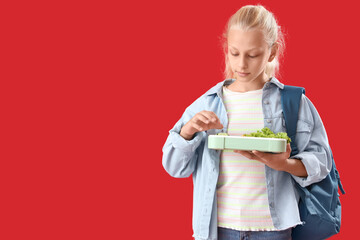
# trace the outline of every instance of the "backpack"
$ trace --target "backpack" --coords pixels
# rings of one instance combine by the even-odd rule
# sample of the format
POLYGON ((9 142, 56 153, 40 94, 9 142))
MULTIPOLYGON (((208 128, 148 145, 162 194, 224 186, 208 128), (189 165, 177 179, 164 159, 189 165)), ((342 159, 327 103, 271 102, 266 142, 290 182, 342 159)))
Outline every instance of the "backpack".
MULTIPOLYGON (((341 207, 338 190, 338 187, 343 195, 345 192, 341 183, 339 174, 336 168, 332 154, 331 152, 332 164, 332 168, 326 178, 319 182, 311 184, 310 186, 302 187, 294 180, 294 184, 300 196, 299 205, 300 218, 303 224, 295 227, 292 232, 292 240, 305 240, 309 239, 314 240, 322 240, 330 237, 340 232, 341 218, 341 207)), ((305 89, 300 87, 288 86, 284 86, 284 88, 281 92, 281 101, 286 128, 288 136, 291 138, 291 156, 296 155, 298 152, 295 142, 299 107, 302 94, 305 94, 305 89)))

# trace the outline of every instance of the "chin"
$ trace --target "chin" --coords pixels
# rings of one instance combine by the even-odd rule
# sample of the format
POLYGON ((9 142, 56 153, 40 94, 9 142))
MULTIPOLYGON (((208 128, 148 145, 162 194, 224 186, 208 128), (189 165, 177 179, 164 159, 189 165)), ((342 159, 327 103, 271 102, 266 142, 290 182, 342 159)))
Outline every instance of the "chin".
POLYGON ((236 79, 237 80, 240 82, 251 82, 253 79, 251 76, 241 77, 242 76, 237 76, 236 79))

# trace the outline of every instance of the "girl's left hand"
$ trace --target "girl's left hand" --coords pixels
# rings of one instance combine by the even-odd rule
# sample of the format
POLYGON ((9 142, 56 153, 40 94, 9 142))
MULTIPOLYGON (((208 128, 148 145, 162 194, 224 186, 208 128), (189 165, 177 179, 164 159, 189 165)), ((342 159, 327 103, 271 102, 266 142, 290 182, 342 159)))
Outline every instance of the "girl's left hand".
POLYGON ((279 171, 284 171, 287 169, 288 161, 290 156, 291 150, 290 144, 288 142, 286 152, 273 154, 275 153, 268 153, 257 151, 256 150, 252 151, 234 150, 234 152, 239 153, 246 157, 250 159, 259 161, 265 164, 269 167, 279 171))

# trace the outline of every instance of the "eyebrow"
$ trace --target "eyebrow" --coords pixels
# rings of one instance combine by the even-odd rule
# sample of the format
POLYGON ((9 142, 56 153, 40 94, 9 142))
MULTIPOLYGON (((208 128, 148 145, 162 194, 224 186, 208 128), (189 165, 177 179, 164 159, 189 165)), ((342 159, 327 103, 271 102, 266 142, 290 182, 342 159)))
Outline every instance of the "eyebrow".
MULTIPOLYGON (((249 51, 255 50, 260 48, 254 47, 248 50, 249 51)), ((232 46, 229 47, 233 48, 238 51, 238 49, 236 47, 232 46)))

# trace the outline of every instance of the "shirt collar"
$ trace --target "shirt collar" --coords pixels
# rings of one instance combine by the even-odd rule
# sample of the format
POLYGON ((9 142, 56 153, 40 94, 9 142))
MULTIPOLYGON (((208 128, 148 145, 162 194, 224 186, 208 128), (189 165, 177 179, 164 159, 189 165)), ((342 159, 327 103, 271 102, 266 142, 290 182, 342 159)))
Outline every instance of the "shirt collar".
MULTIPOLYGON (((220 82, 205 93, 205 95, 210 95, 219 93, 222 89, 223 86, 225 86, 229 85, 235 81, 235 79, 225 79, 224 81, 220 82)), ((279 80, 274 77, 271 77, 271 79, 265 85, 270 83, 275 85, 279 88, 282 89, 284 88, 284 84, 279 81, 279 80)))

